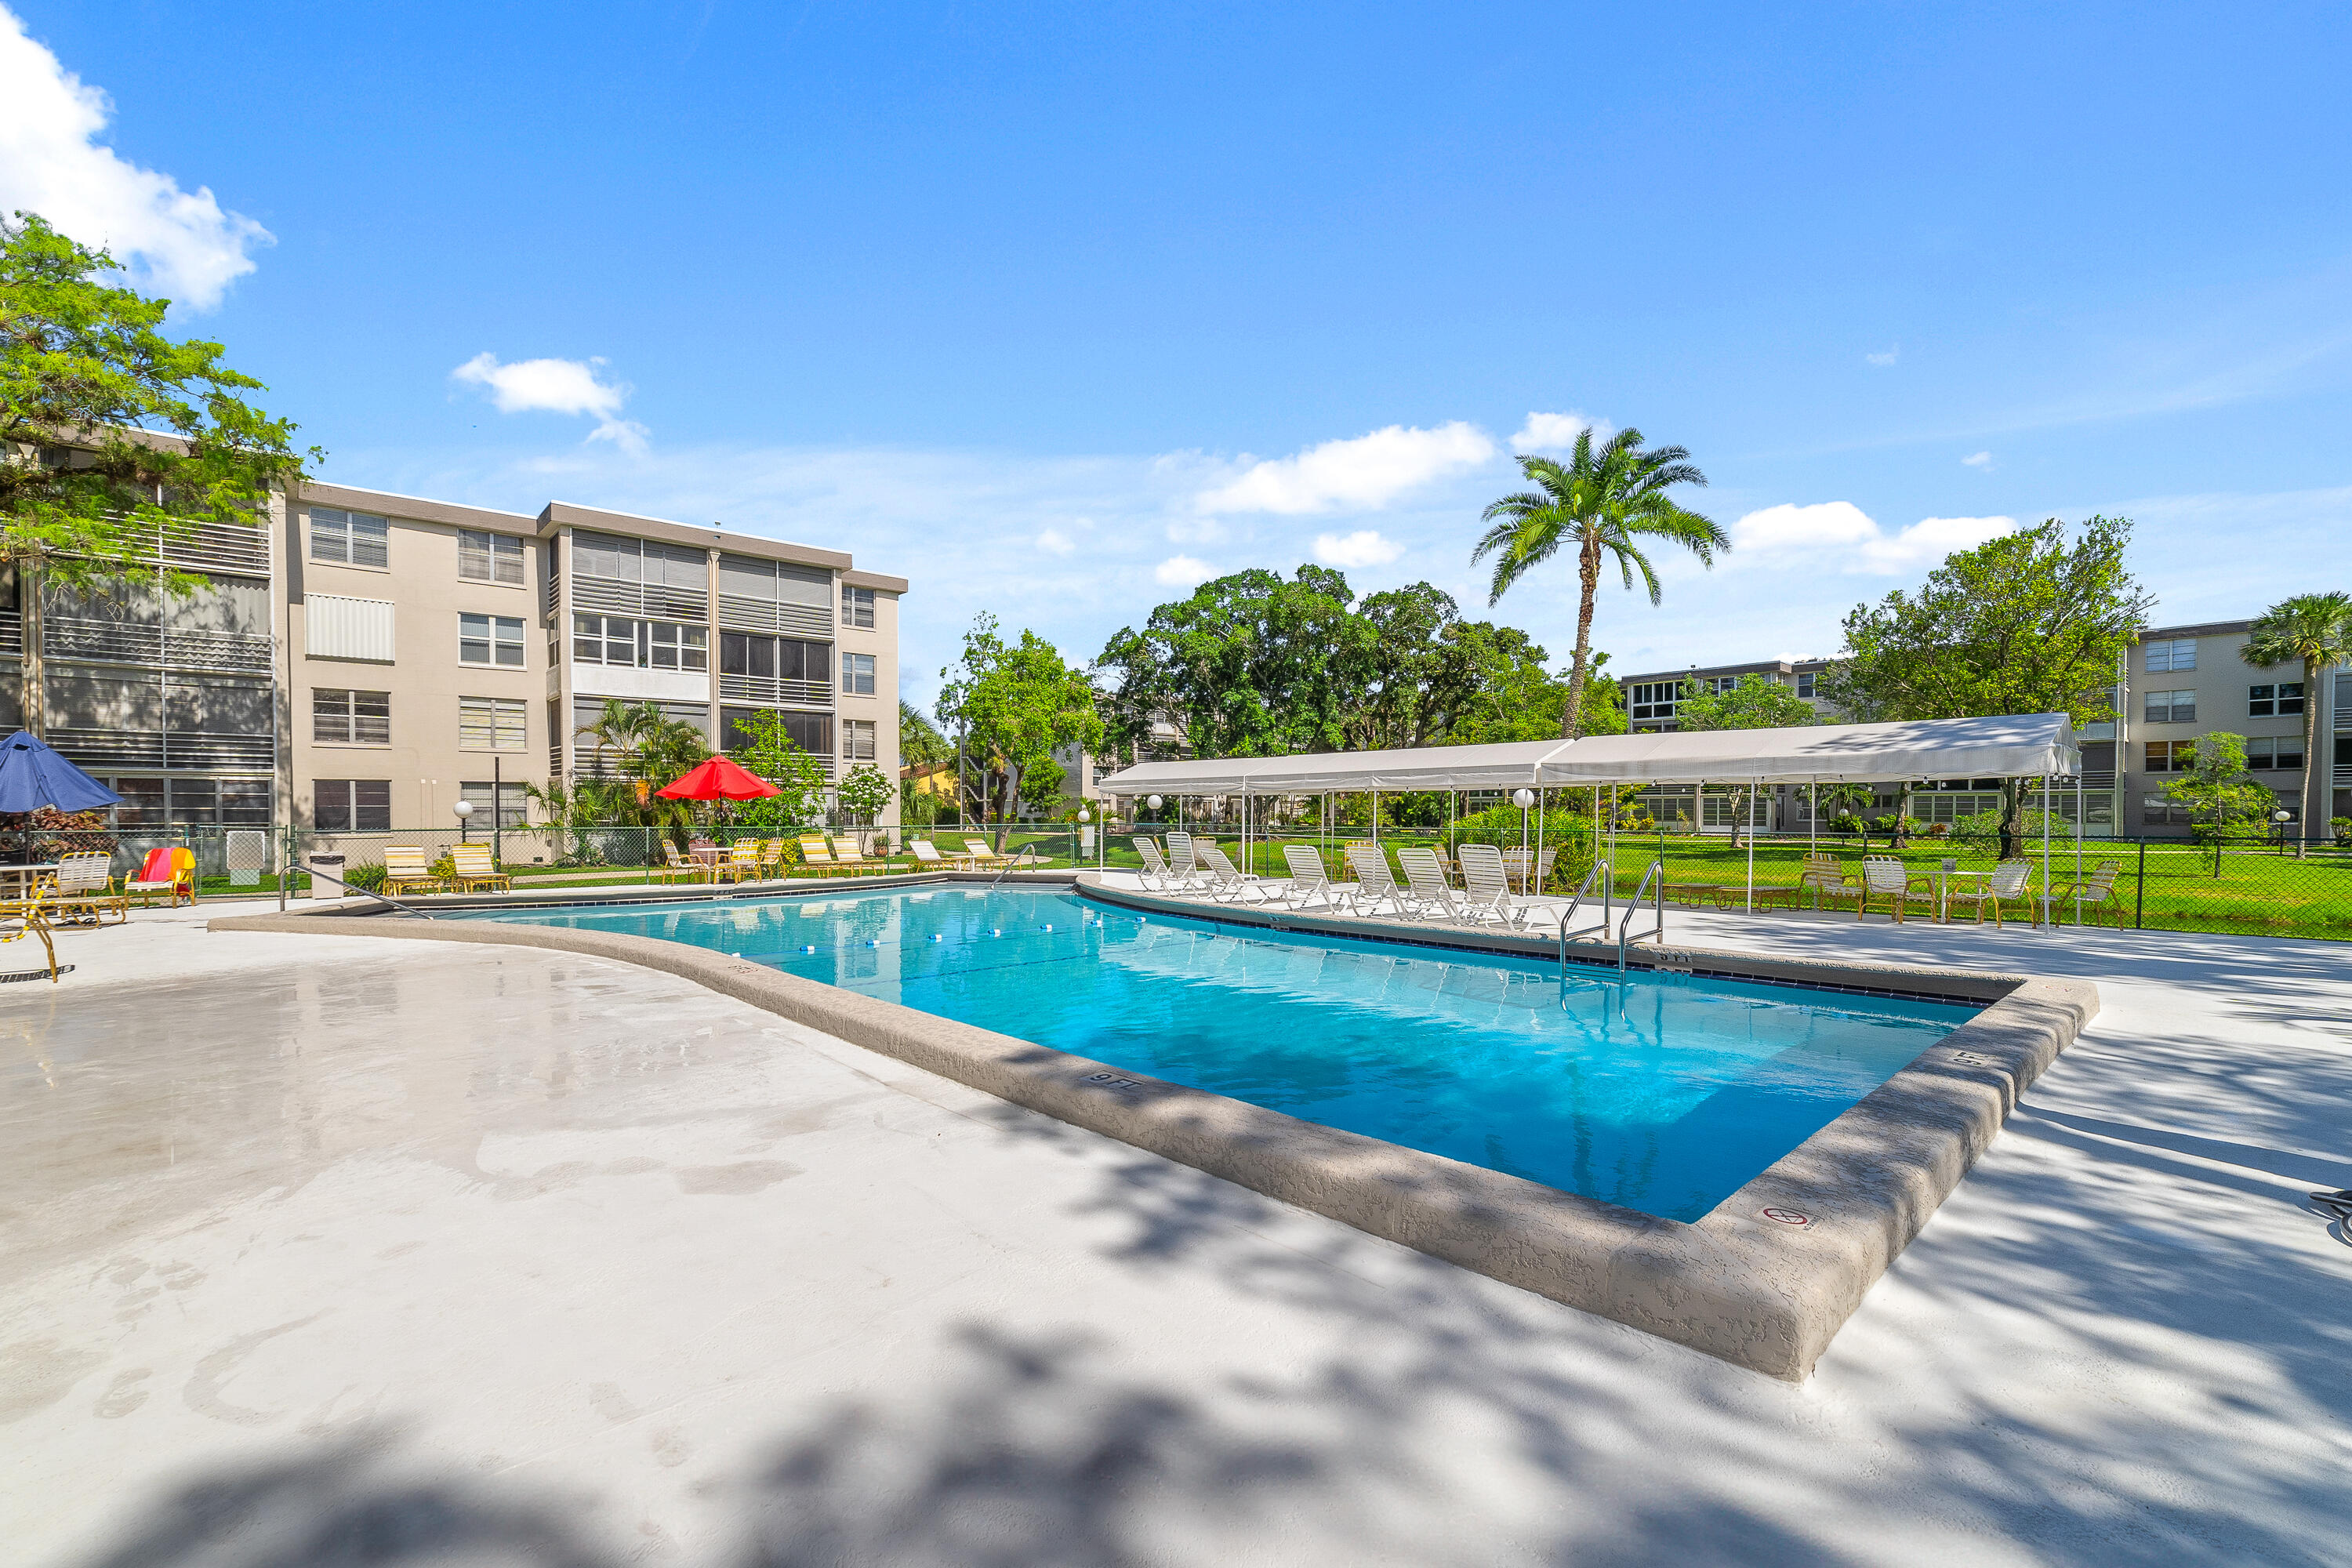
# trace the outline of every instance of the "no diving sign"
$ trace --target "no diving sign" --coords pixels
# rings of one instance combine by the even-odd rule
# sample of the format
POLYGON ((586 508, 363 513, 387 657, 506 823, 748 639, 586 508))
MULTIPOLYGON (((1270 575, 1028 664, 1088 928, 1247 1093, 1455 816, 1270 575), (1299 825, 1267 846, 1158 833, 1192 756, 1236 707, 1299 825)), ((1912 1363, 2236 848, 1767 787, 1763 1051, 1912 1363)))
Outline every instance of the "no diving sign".
POLYGON ((1793 1228, 1809 1228, 1814 1224, 1812 1216, 1790 1208, 1767 1206, 1760 1211, 1763 1217, 1777 1224, 1793 1228))

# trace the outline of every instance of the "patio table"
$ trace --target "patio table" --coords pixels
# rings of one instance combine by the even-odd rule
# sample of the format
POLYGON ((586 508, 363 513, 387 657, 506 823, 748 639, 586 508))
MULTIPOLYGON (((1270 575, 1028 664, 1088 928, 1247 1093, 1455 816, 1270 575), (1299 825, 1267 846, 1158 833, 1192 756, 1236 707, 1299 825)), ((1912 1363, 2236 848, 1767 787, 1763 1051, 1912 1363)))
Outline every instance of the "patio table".
POLYGON ((0 864, 0 883, 10 896, 23 896, 30 891, 29 883, 40 877, 53 877, 61 868, 58 862, 0 864))
POLYGON ((1947 872, 1939 868, 1930 874, 1937 881, 1938 921, 1948 924, 1950 919, 1948 906, 1949 882, 1954 879, 1982 879, 1990 877, 1990 871, 1957 869, 1947 872))

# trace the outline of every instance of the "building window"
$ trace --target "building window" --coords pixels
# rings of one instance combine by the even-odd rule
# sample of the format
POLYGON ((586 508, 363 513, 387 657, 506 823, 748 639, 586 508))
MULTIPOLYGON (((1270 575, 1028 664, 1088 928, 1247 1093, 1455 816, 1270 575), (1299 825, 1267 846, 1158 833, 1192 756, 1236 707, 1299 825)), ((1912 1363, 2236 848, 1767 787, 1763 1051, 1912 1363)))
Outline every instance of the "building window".
POLYGON ((2196 693, 2192 690, 2150 691, 2146 698, 2146 721, 2184 723, 2196 721, 2196 693))
POLYGON ((387 831, 391 828, 390 780, 318 780, 314 785, 314 826, 320 831, 387 831))
POLYGON ((524 826, 528 821, 527 798, 523 784, 513 781, 461 782, 458 797, 474 805, 474 813, 467 818, 467 828, 470 834, 492 827, 494 782, 497 785, 497 827, 512 828, 524 826))
POLYGON ((2197 668, 2195 640, 2191 638, 2151 641, 2144 646, 2144 668, 2150 672, 2180 671, 2192 670, 2197 668))
POLYGON ((873 762, 877 756, 877 723, 871 721, 845 720, 841 722, 842 756, 845 761, 873 762))
POLYGON ((315 562, 377 568, 388 566, 388 520, 380 516, 315 507, 310 510, 310 559, 315 562))
POLYGON ((707 672, 709 665, 708 628, 668 622, 650 622, 622 616, 574 614, 573 656, 576 662, 614 666, 707 672))
POLYGON ((2249 687, 2248 717, 2263 717, 2298 715, 2305 711, 2304 688, 2301 682, 2253 685, 2249 687))
POLYGON ((111 782, 111 787, 123 800, 115 809, 116 825, 121 828, 159 826, 168 823, 165 780, 160 778, 117 778, 111 782))
POLYGON ((525 583, 522 540, 485 531, 460 530, 458 533, 458 574, 461 579, 519 584, 525 583))
POLYGON ((1809 700, 1815 698, 1817 672, 1798 672, 1795 676, 1796 696, 1809 700))
POLYGON ((842 673, 840 690, 846 695, 874 695, 876 691, 876 656, 844 652, 841 658, 842 673))
POLYGON ((2300 737, 2289 736, 2273 738, 2264 737, 2250 738, 2246 742, 2247 766, 2251 769, 2300 770, 2304 764, 2303 742, 2300 737))
POLYGON ((2160 794, 2149 794, 2143 796, 2141 816, 2144 826, 2191 826, 2191 808, 2173 802, 2160 794))
POLYGON ((720 674, 823 683, 829 681, 832 644, 734 632, 720 633, 720 674))
POLYGON ((2190 771, 2195 762, 2195 742, 2190 741, 2144 742, 2144 772, 2157 773, 2190 771))
POLYGON ((525 663, 522 618, 468 614, 460 614, 460 663, 522 668, 525 663))
MULTIPOLYGON (((787 737, 802 750, 817 758, 829 758, 832 754, 834 739, 832 717, 827 714, 780 711, 787 737)), ((723 751, 738 752, 751 742, 744 727, 760 712, 777 710, 730 707, 721 709, 723 751)))
POLYGON ((315 743, 390 745, 389 692, 323 689, 313 689, 313 740, 315 743))
POLYGON ((841 592, 841 624, 845 627, 872 628, 875 625, 876 590, 844 585, 841 592))
POLYGON ((527 746, 526 700, 460 696, 458 745, 461 751, 520 752, 527 746))
POLYGON ((1629 714, 1632 721, 1671 721, 1675 718, 1680 682, 1676 681, 1634 683, 1628 689, 1629 714))
POLYGON ((708 672, 708 628, 665 622, 645 623, 643 663, 646 667, 663 669, 708 672))

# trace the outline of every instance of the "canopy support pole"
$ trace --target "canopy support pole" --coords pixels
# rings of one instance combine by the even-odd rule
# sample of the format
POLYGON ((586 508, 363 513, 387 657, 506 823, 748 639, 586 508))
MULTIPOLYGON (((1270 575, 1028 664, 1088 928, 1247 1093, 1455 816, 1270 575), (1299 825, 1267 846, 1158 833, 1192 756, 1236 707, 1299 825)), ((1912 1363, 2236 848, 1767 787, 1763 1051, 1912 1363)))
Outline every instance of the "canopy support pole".
POLYGON ((1818 851, 1818 782, 1809 782, 1808 787, 1809 831, 1809 854, 1818 851))
POLYGON ((2043 809, 2042 905, 2043 922, 2046 928, 2053 921, 2053 912, 2050 884, 2051 852, 2049 800, 2047 787, 2049 776, 2045 773, 2040 778, 2038 790, 2043 809))
POLYGON ((1747 912, 1753 913, 1755 842, 1756 838, 1756 808, 1760 790, 1760 779, 1754 782, 1748 799, 1748 847, 1745 905, 1747 912))
POLYGON ((1380 792, 1376 789, 1370 792, 1370 821, 1371 842, 1377 847, 1380 843, 1380 792))
POLYGON ((1546 801, 1546 792, 1538 782, 1537 791, 1536 840, 1528 872, 1529 885, 1527 890, 1530 898, 1540 891, 1541 879, 1538 873, 1544 844, 1544 815, 1546 801))
POLYGON ((2073 823, 2075 863, 2074 887, 2077 927, 2081 925, 2081 901, 2079 890, 2083 880, 2084 836, 2085 831, 2084 780, 2078 765, 2074 779, 2075 816, 2073 823))

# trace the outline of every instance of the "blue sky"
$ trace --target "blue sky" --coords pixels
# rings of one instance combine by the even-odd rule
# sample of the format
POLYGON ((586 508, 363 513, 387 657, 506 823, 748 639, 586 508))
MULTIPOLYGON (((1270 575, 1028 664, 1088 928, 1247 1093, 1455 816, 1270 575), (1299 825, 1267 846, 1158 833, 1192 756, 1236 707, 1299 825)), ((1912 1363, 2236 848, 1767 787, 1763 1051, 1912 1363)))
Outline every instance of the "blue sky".
MULTIPOLYGON (((1365 590, 1427 578, 1487 614, 1468 552, 1484 503, 1515 486, 1509 457, 1592 420, 1688 447, 1714 484, 1685 499, 1733 529, 1739 546, 1713 573, 1671 564, 1662 609, 1607 588, 1595 633, 1622 670, 1835 649, 1839 616, 2008 522, 2120 511, 2138 522, 2137 565, 2168 621, 2243 616, 2292 591, 2352 585, 2352 15, 2339 6, 1338 7, 793 5, 210 7, 13 0, 0 25, 0 199, 116 247, 330 451, 328 479, 528 511, 557 498, 830 544, 912 580, 904 639, 908 694, 923 700, 976 610, 1040 630, 1077 662, 1202 574, 1328 559, 1365 590)), ((1493 612, 1567 653, 1574 589, 1563 567, 1530 577, 1493 612)))

